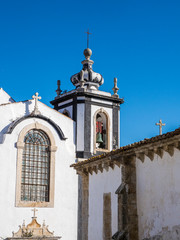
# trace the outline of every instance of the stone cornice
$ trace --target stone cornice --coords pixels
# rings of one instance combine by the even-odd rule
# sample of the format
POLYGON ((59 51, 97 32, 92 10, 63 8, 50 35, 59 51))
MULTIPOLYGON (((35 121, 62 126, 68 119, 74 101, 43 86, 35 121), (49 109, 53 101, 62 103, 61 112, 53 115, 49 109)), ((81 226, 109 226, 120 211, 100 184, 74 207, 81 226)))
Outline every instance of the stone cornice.
POLYGON ((86 91, 82 91, 82 92, 75 90, 71 92, 70 92, 60 96, 60 97, 55 99, 55 100, 50 101, 51 104, 54 105, 57 103, 65 101, 70 99, 74 97, 75 96, 83 96, 91 98, 96 98, 102 100, 104 100, 120 104, 123 104, 124 103, 124 99, 115 97, 114 96, 110 96, 102 95, 98 93, 94 93, 86 91))
POLYGON ((130 164, 138 157, 143 163, 146 155, 152 162, 156 153, 161 159, 165 151, 172 157, 174 153, 174 149, 176 148, 180 150, 180 127, 174 131, 148 139, 129 145, 120 148, 104 154, 92 157, 86 160, 70 165, 75 168, 78 174, 85 174, 85 175, 96 173, 96 175, 98 171, 103 172, 104 168, 107 172, 109 168, 114 169, 115 164, 119 167, 122 165, 130 164))

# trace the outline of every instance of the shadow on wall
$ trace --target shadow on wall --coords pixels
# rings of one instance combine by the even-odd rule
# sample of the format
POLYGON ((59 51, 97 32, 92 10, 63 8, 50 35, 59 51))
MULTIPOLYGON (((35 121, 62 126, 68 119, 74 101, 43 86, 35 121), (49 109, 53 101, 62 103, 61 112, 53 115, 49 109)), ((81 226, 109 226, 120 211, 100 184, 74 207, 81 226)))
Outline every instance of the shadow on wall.
MULTIPOLYGON (((5 134, 7 133, 9 128, 10 128, 10 126, 14 121, 18 119, 19 118, 16 119, 3 128, 0 134, 0 144, 2 144, 3 143, 5 138, 5 134)), ((25 104, 25 115, 30 115, 29 106, 30 104, 31 106, 32 102, 28 100, 22 103, 25 104)))
POLYGON ((29 109, 29 105, 33 104, 32 103, 32 102, 28 100, 28 101, 22 103, 25 104, 25 115, 29 115, 30 113, 29 109))
POLYGON ((5 134, 6 134, 11 124, 10 122, 6 127, 3 128, 0 134, 0 144, 2 144, 3 143, 5 138, 5 134))

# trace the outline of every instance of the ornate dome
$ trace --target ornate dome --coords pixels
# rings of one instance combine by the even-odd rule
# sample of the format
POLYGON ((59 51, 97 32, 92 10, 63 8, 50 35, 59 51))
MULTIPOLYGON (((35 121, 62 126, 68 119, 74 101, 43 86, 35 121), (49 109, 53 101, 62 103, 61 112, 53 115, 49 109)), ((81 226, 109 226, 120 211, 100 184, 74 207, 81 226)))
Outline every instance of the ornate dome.
POLYGON ((99 87, 99 86, 103 84, 104 80, 101 74, 97 73, 92 70, 92 66, 94 62, 90 59, 90 58, 92 54, 92 50, 88 48, 84 50, 84 55, 86 59, 82 61, 83 67, 83 68, 79 73, 75 74, 71 77, 71 81, 76 88, 83 87, 85 87, 89 89, 96 89, 96 91, 99 87))

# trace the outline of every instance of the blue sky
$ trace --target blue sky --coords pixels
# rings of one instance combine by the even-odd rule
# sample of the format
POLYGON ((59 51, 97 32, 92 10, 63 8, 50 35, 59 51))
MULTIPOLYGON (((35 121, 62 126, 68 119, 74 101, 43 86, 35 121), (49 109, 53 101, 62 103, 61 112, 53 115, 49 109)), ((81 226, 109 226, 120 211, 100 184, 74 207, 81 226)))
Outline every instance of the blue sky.
POLYGON ((30 0, 0 1, 0 86, 6 91, 17 101, 30 99, 37 90, 40 94, 43 102, 50 106, 49 101, 55 98, 56 83, 59 78, 62 83, 62 90, 70 90, 74 88, 70 81, 70 77, 82 69, 81 62, 84 58, 83 51, 86 47, 86 32, 89 27, 91 33, 90 40, 90 47, 93 51, 92 58, 95 62, 93 69, 103 75, 105 82, 100 89, 106 91, 112 91, 114 77, 118 78, 119 93, 120 97, 124 97, 125 102, 121 107, 121 146, 154 136, 158 134, 158 127, 154 125, 160 119, 167 124, 163 129, 164 133, 180 127, 180 96, 179 92, 180 84, 180 1, 136 0, 86 1, 30 0))

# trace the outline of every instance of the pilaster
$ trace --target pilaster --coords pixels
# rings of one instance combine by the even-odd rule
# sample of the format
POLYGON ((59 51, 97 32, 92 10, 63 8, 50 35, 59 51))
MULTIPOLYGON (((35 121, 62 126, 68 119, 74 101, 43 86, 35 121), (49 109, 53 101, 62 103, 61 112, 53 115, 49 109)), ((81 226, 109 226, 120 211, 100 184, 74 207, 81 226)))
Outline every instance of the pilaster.
POLYGON ((88 224, 89 208, 89 175, 87 174, 88 175, 84 174, 81 174, 82 184, 82 236, 81 240, 88 240, 88 224))
POLYGON ((136 168, 135 157, 132 158, 129 163, 129 160, 127 165, 126 163, 125 165, 122 172, 122 181, 126 183, 128 187, 127 196, 127 207, 126 205, 127 211, 126 210, 127 217, 127 227, 126 225, 128 240, 138 240, 138 224, 137 205, 136 186, 136 168))

